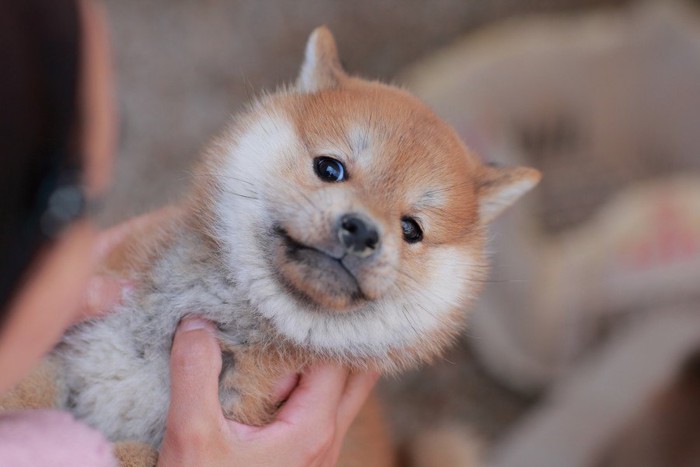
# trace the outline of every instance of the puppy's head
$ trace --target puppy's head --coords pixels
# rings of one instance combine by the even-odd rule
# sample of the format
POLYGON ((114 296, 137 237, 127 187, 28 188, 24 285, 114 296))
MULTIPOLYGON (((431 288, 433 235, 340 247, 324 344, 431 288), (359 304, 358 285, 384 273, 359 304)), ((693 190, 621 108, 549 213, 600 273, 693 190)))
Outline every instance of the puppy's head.
POLYGON ((296 87, 262 98, 214 144, 204 172, 213 195, 211 230, 224 255, 227 266, 254 306, 288 339, 317 351, 352 362, 365 361, 388 369, 434 356, 462 328, 464 308, 477 291, 485 273, 484 226, 540 179, 537 171, 522 168, 498 169, 485 166, 469 153, 452 129, 415 98, 400 89, 348 76, 340 66, 332 36, 326 28, 318 28, 307 44, 305 60, 296 87))

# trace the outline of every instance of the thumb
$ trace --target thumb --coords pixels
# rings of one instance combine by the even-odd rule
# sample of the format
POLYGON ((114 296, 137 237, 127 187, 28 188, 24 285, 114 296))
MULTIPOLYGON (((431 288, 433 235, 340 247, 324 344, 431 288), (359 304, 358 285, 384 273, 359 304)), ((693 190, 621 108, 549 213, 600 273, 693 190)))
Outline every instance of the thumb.
POLYGON ((223 418, 218 395, 218 379, 222 365, 220 348, 212 324, 206 320, 195 318, 185 318, 178 327, 174 337, 170 360, 171 382, 171 397, 168 422, 179 429, 184 426, 201 427, 212 426, 213 422, 223 418))

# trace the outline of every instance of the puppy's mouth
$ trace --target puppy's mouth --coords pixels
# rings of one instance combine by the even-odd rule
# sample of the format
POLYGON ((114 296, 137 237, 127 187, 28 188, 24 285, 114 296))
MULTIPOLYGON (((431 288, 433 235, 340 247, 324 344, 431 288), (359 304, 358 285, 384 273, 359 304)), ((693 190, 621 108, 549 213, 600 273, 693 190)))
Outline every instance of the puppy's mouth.
POLYGON ((337 310, 346 310, 366 299, 356 278, 342 262, 343 257, 335 257, 320 249, 303 243, 295 239, 284 229, 276 226, 273 231, 279 242, 274 255, 274 260, 279 279, 292 296, 306 305, 337 310))

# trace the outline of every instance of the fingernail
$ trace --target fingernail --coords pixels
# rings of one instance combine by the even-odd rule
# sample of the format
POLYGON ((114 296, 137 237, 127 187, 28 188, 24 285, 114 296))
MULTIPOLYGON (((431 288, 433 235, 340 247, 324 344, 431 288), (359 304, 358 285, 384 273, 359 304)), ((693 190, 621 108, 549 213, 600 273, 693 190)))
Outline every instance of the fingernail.
POLYGON ((188 317, 183 319, 178 327, 178 332, 189 332, 203 329, 208 331, 211 329, 211 325, 209 321, 200 318, 192 317, 188 317))

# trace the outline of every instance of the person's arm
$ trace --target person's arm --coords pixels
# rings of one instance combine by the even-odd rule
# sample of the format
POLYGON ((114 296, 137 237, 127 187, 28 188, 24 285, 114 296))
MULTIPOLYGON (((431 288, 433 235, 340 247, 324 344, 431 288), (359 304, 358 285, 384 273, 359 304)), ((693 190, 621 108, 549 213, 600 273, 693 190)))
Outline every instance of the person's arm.
POLYGON ((218 396, 218 379, 221 368, 221 354, 211 323, 195 318, 183 320, 175 334, 171 356, 171 399, 165 435, 158 462, 159 467, 203 465, 210 466, 333 466, 337 461, 344 436, 379 376, 370 373, 356 374, 337 366, 321 365, 310 368, 301 377, 274 422, 264 427, 252 427, 228 420, 223 415, 218 396))

